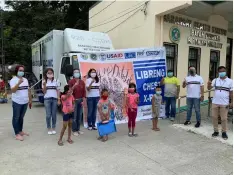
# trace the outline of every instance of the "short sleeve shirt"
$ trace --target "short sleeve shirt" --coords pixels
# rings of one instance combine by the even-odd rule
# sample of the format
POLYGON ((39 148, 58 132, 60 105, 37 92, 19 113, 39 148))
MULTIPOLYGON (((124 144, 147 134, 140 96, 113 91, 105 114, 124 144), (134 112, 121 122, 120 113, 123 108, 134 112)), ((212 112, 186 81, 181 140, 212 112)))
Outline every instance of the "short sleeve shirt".
POLYGON ((137 102, 137 98, 139 98, 139 94, 137 93, 133 93, 135 94, 128 93, 127 95, 128 101, 129 105, 128 103, 129 107, 130 107, 134 109, 137 109, 138 105, 137 102))
MULTIPOLYGON (((12 101, 18 104, 27 104, 29 101, 28 91, 29 87, 28 80, 25 78, 23 78, 23 82, 19 85, 19 87, 15 93, 12 93, 12 101)), ((15 76, 16 77, 13 77, 10 81, 10 86, 11 88, 15 87, 18 82, 19 82, 19 78, 15 76)))
POLYGON ((68 96, 66 100, 63 99, 66 98, 66 95, 62 95, 61 98, 62 102, 62 106, 63 106, 62 110, 64 114, 68 114, 69 112, 74 110, 74 104, 73 106, 74 100, 74 98, 71 94, 69 97, 68 96))
POLYGON ((196 76, 188 76, 185 78, 187 85, 187 98, 200 98, 200 97, 201 89, 200 91, 201 86, 204 86, 204 82, 202 77, 198 75, 194 75, 196 76))
POLYGON ((101 99, 100 99, 98 103, 98 107, 101 107, 101 110, 103 114, 108 114, 111 108, 111 104, 110 100, 105 100, 105 101, 101 99))
POLYGON ((162 96, 160 95, 154 94, 155 106, 156 107, 160 107, 162 102, 162 96))
POLYGON ((178 78, 174 77, 167 77, 165 78, 164 79, 165 88, 164 95, 166 97, 176 97, 177 95, 177 89, 179 85, 180 87, 180 83, 178 78))
MULTIPOLYGON (((47 98, 58 98, 57 93, 58 89, 59 91, 60 85, 58 84, 60 84, 55 78, 53 81, 49 80, 47 80, 46 87, 46 92, 44 96, 45 100, 47 98)), ((42 87, 43 85, 43 84, 45 81, 44 79, 42 82, 42 87)))
MULTIPOLYGON (((92 85, 90 90, 88 91, 87 92, 86 96, 89 97, 99 97, 100 95, 99 86, 100 88, 100 82, 94 82, 92 85)), ((92 78, 88 78, 86 81, 86 88, 89 87, 93 79, 92 78)))
POLYGON ((223 80, 219 78, 217 78, 212 81, 212 86, 215 90, 214 95, 212 101, 213 104, 222 105, 229 105, 230 93, 230 91, 233 91, 233 80, 232 80, 228 78, 226 78, 223 80))

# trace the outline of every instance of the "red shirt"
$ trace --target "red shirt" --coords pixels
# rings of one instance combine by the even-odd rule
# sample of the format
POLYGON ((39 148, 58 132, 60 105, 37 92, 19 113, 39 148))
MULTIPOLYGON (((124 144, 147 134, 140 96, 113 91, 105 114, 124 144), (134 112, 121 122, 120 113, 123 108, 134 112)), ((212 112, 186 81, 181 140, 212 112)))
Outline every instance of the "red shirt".
MULTIPOLYGON (((75 86, 75 87, 73 91, 73 95, 75 99, 83 98, 86 97, 86 93, 85 84, 83 80, 79 80, 79 84, 75 86)), ((75 79, 71 79, 73 80, 70 80, 68 84, 70 87, 71 88, 74 86, 77 80, 75 79)))

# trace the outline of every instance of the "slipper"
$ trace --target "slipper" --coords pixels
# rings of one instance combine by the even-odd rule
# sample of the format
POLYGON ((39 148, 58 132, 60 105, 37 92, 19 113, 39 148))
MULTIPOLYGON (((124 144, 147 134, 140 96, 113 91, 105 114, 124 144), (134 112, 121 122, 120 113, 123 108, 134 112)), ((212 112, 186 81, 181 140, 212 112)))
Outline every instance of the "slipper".
POLYGON ((23 136, 29 136, 29 134, 24 132, 20 132, 20 135, 23 136))
POLYGON ((66 141, 70 144, 73 144, 74 143, 73 140, 70 139, 66 141))
POLYGON ((61 146, 63 146, 64 145, 62 141, 58 141, 58 145, 61 146))

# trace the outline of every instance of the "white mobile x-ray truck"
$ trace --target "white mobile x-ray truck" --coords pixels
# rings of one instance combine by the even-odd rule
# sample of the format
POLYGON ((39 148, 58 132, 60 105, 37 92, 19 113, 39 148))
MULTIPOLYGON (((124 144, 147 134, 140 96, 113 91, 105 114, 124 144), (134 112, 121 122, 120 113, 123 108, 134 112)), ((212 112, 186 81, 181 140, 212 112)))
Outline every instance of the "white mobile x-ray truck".
POLYGON ((50 32, 46 35, 31 45, 32 51, 32 71, 36 78, 38 83, 34 85, 34 100, 38 101, 42 103, 44 102, 43 94, 41 90, 41 81, 43 77, 43 72, 47 67, 53 68, 55 78, 60 82, 61 86, 61 91, 63 91, 63 88, 67 83, 70 78, 73 69, 79 67, 77 56, 78 53, 90 53, 94 52, 103 51, 113 50, 113 46, 111 40, 107 34, 98 32, 93 32, 74 29, 67 28, 63 31, 59 30, 54 30, 50 32))

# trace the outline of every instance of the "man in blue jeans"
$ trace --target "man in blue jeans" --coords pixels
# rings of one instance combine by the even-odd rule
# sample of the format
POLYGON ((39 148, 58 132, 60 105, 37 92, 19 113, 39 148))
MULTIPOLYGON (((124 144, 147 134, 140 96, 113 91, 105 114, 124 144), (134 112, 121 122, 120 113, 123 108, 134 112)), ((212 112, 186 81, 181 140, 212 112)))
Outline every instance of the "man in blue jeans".
POLYGON ((180 83, 178 78, 173 75, 173 71, 172 70, 168 70, 166 78, 162 78, 160 85, 165 85, 164 96, 166 104, 166 116, 168 119, 169 117, 171 121, 174 121, 176 113, 176 100, 179 96, 180 90, 180 83))
POLYGON ((189 68, 189 76, 186 77, 183 83, 183 88, 187 87, 187 118, 185 123, 183 124, 185 125, 189 125, 191 124, 190 120, 191 120, 192 111, 193 107, 194 106, 196 114, 196 118, 197 122, 195 125, 196 128, 200 127, 201 120, 200 111, 200 101, 204 101, 204 82, 202 77, 196 74, 196 70, 195 67, 191 66, 189 68))

